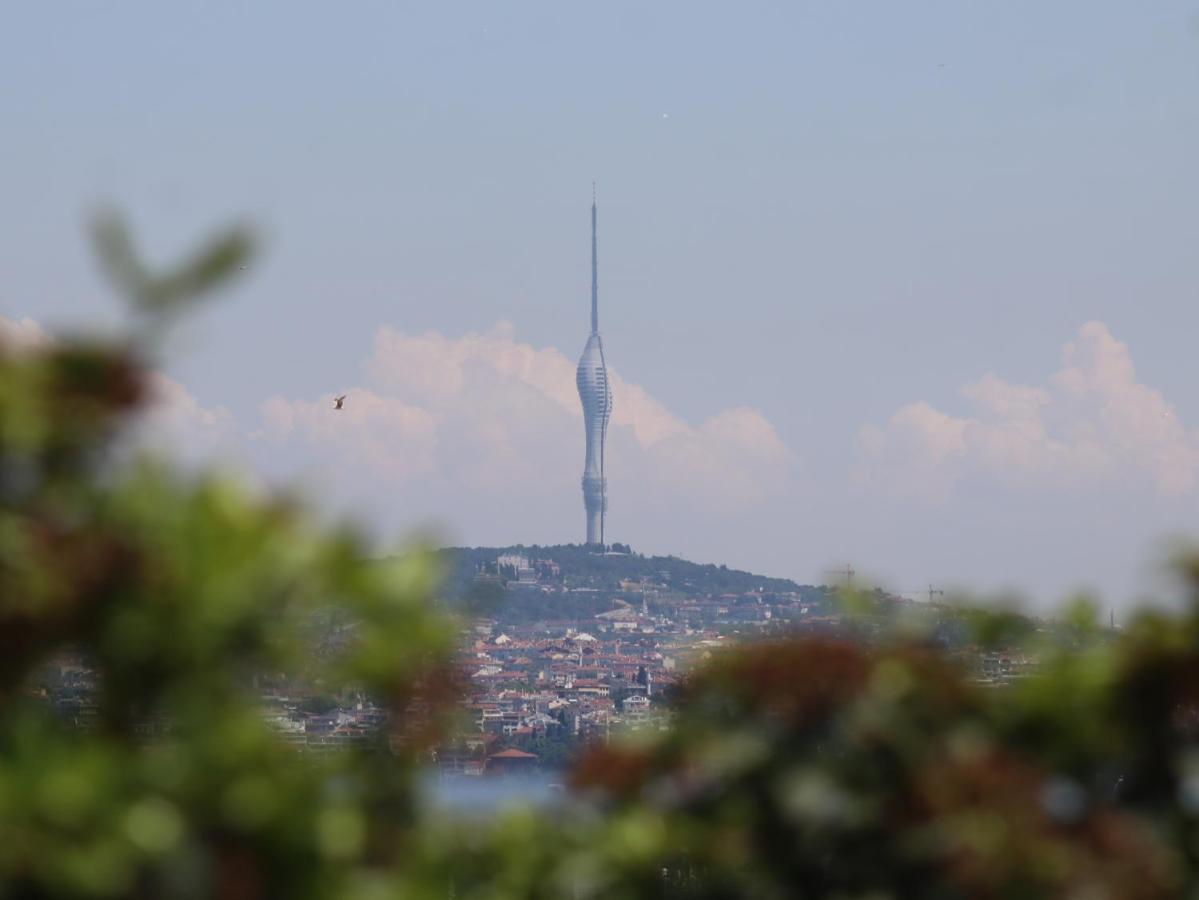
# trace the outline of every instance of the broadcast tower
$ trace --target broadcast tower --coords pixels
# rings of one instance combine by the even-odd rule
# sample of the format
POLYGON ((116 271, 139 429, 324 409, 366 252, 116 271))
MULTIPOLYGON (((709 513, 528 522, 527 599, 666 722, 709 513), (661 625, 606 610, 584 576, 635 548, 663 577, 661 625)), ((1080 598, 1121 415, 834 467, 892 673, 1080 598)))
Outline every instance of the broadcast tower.
POLYGON ((607 488, 604 467, 604 446, 612 405, 612 399, 598 324, 598 300, 596 232, 596 206, 593 185, 593 204, 591 208, 592 248, 591 313, 591 332, 579 361, 577 371, 577 386, 583 410, 586 442, 586 455, 582 485, 587 521, 587 544, 603 547, 605 543, 604 523, 607 506, 607 488))

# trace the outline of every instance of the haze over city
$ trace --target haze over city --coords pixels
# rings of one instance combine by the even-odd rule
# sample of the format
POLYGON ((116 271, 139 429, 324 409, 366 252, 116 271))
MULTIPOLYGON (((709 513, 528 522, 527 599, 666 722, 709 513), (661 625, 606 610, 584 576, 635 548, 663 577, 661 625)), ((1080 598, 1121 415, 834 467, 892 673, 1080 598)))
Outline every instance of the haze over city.
POLYGON ((261 229, 265 248, 229 296, 203 313, 172 341, 148 440, 195 460, 224 459, 276 482, 296 481, 391 541, 428 526, 460 545, 582 541, 582 423, 574 366, 588 333, 591 181, 598 183, 601 326, 614 400, 607 444, 608 540, 814 583, 846 561, 899 593, 955 584, 983 593, 1011 587, 1044 604, 1087 586, 1116 607, 1129 603, 1161 558, 1163 539, 1199 526, 1199 425, 1191 337, 1198 325, 1194 159, 1199 158, 1199 29, 1192 4, 1075 3, 966 7, 945 2, 917 20, 891 4, 722 11, 709 5, 523 6, 377 7, 368 21, 311 4, 167 11, 151 4, 15 9, 0 41, 0 103, 7 131, 0 194, 17 214, 0 220, 0 326, 35 340, 44 328, 114 321, 121 314, 90 258, 82 226, 88 211, 108 201, 126 211, 150 258, 171 258, 201 230, 244 219, 261 229))

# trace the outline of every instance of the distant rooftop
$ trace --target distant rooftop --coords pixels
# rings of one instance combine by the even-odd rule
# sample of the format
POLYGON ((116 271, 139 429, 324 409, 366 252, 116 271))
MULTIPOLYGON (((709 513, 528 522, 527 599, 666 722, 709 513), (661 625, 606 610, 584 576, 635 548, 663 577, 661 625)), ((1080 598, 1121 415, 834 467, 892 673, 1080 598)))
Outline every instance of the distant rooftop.
POLYGON ((524 752, 513 748, 496 753, 491 755, 490 759, 533 759, 537 758, 537 754, 524 752))

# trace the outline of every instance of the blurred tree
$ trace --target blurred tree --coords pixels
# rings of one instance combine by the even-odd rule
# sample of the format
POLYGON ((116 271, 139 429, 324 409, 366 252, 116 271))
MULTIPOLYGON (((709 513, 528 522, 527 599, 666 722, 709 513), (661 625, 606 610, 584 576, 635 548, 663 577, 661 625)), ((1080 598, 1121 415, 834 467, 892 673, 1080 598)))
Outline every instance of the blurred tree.
POLYGON ((1029 621, 1005 612, 972 611, 976 655, 1012 639, 1025 642, 1015 653, 1037 657, 1037 669, 1005 686, 990 686, 938 650, 934 621, 924 635, 898 629, 874 645, 844 639, 800 638, 732 650, 690 678, 677 698, 672 730, 647 742, 596 748, 576 771, 576 782, 599 798, 610 834, 636 821, 657 844, 632 861, 620 856, 594 863, 617 884, 633 884, 664 871, 670 895, 712 897, 1193 897, 1199 876, 1199 563, 1183 562, 1192 595, 1182 614, 1141 611, 1120 636, 1099 629, 1085 601, 1072 605, 1062 625, 1029 634, 1029 621))
POLYGON ((150 403, 151 354, 167 321, 199 295, 226 282, 249 257, 252 242, 243 230, 220 235, 197 256, 168 272, 152 273, 138 259, 121 221, 108 215, 96 227, 96 243, 105 268, 134 304, 139 328, 132 340, 61 339, 39 348, 0 344, 0 896, 171 896, 292 897, 337 895, 373 872, 389 872, 405 852, 401 836, 413 820, 413 753, 446 693, 445 664, 453 630, 425 602, 435 575, 426 557, 414 553, 384 565, 367 558, 363 539, 350 530, 323 532, 288 498, 259 499, 226 477, 183 478, 151 460, 115 464, 112 450, 123 429, 150 403), (306 674, 330 693, 350 686, 367 690, 389 711, 385 752, 340 753, 317 759, 291 750, 259 711, 256 677, 280 671, 306 674), (95 717, 87 731, 59 721, 37 687, 65 652, 79 658, 94 680, 95 717), (339 608, 355 625, 341 649, 316 652, 310 623, 327 607, 339 608))

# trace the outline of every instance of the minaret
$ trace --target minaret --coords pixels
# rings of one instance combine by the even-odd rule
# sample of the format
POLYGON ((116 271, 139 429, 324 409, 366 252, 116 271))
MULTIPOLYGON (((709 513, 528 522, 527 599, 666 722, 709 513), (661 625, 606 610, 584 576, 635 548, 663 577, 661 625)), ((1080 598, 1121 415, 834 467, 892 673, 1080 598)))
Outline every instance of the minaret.
POLYGON ((607 505, 606 479, 604 472, 604 446, 612 405, 612 400, 598 324, 598 285, 596 223, 596 205, 593 186, 593 203, 591 209, 592 247, 591 332, 581 356, 577 370, 577 386, 583 409, 586 441, 586 454, 582 485, 587 521, 587 545, 605 545, 604 522, 607 505))

